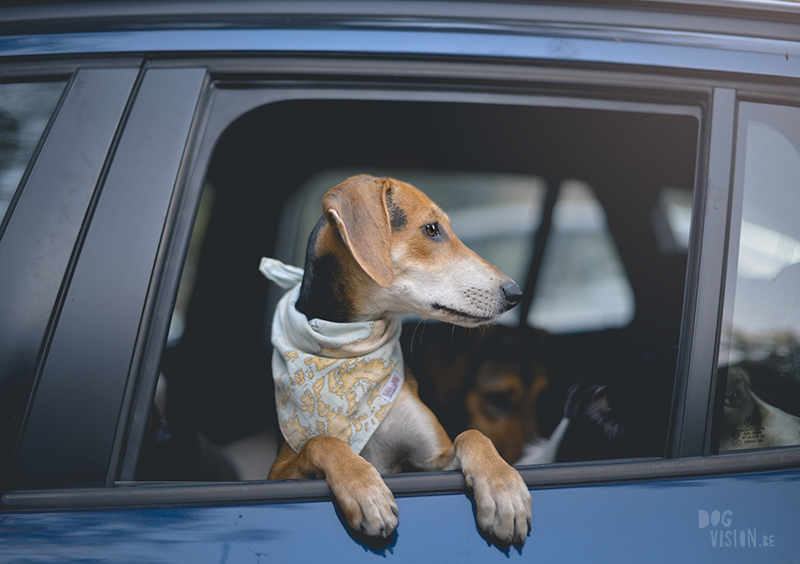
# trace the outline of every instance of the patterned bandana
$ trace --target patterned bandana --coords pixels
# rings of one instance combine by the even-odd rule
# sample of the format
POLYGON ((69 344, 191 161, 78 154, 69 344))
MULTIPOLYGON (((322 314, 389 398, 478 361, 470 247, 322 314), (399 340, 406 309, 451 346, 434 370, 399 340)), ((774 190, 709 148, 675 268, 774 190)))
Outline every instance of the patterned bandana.
POLYGON ((397 318, 383 319, 372 322, 338 323, 317 319, 309 320, 294 307, 299 295, 303 270, 268 258, 261 258, 260 270, 265 276, 289 291, 279 301, 274 314, 272 329, 273 358, 272 368, 276 389, 276 403, 281 430, 288 444, 297 452, 312 436, 325 435, 337 437, 347 442, 356 453, 360 452, 389 410, 397 397, 403 382, 403 361, 400 343, 401 324, 397 318))

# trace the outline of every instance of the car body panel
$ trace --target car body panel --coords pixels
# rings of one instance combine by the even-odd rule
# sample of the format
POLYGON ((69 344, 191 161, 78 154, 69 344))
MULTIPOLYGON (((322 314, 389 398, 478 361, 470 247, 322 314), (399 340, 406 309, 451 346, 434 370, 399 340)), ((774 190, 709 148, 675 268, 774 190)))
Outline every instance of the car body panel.
POLYGON ((66 53, 83 55, 95 53, 201 53, 211 51, 217 53, 255 52, 266 53, 340 53, 429 56, 482 57, 579 63, 638 65, 687 70, 713 70, 717 72, 740 72, 771 76, 800 77, 800 47, 792 41, 725 38, 698 33, 679 36, 670 33, 662 40, 651 30, 641 33, 612 29, 602 30, 601 37, 565 37, 539 30, 532 34, 488 34, 479 28, 469 32, 436 30, 427 31, 300 29, 126 31, 101 34, 87 33, 0 37, 0 52, 7 56, 52 56, 66 53))
POLYGON ((462 493, 397 498, 401 518, 396 537, 386 546, 362 544, 347 534, 331 501, 293 503, 111 509, 91 511, 11 512, 0 514, 0 530, 7 541, 0 540, 0 559, 21 562, 192 562, 198 564, 236 562, 317 562, 322 554, 341 562, 488 562, 526 561, 545 562, 655 562, 798 562, 800 539, 796 533, 796 501, 800 495, 800 470, 751 474, 541 489, 532 489, 534 515, 531 533, 522 549, 502 550, 486 542, 477 531, 470 499, 462 493))

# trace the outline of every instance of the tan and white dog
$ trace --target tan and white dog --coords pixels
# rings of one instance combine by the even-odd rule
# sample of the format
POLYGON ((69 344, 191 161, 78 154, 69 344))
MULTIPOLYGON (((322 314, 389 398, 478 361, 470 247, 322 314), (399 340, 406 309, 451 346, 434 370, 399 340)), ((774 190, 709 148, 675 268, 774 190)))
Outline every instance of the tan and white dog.
MULTIPOLYGON (((447 215, 418 189, 393 179, 356 176, 331 189, 323 199, 323 216, 310 237, 302 282, 287 303, 304 316, 306 325, 327 324, 337 329, 360 323, 377 333, 389 333, 390 320, 407 313, 469 327, 486 324, 518 303, 522 296, 519 286, 468 248, 452 232, 447 215)), ((419 400, 416 383, 409 372, 402 379, 394 372, 387 372, 390 382, 401 383, 396 391, 380 380, 379 393, 366 391, 366 404, 385 396, 386 405, 379 410, 377 427, 364 417, 348 427, 325 401, 310 391, 341 384, 345 373, 350 381, 359 381, 355 361, 342 368, 331 369, 325 354, 341 358, 343 354, 321 346, 297 369, 287 368, 281 363, 298 359, 294 349, 275 353, 284 382, 314 380, 294 409, 290 407, 291 389, 275 381, 279 407, 287 411, 291 420, 281 425, 287 438, 269 474, 270 479, 325 478, 350 527, 367 535, 384 538, 392 535, 398 524, 398 506, 380 474, 399 471, 403 463, 421 470, 460 469, 474 494, 477 522, 482 533, 499 545, 523 544, 531 528, 531 496, 519 473, 502 459, 490 440, 476 430, 464 431, 452 443, 433 413, 419 400), (358 454, 347 440, 364 427, 371 433, 358 454), (298 436, 315 425, 298 423, 298 415, 318 416, 316 427, 323 433, 298 436), (310 365, 327 370, 326 376, 307 375, 302 367, 310 365)), ((402 364, 402 360, 388 362, 389 354, 377 365, 402 364)), ((351 392, 336 392, 353 405, 351 392)), ((282 330, 273 325, 273 343, 282 330)))

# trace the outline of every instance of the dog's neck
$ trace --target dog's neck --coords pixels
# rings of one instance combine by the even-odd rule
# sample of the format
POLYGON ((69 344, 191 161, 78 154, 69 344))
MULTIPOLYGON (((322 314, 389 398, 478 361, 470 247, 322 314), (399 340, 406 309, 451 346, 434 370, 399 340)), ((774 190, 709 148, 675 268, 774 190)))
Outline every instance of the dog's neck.
POLYGON ((359 321, 352 295, 354 279, 352 275, 353 267, 348 261, 354 263, 338 234, 322 217, 310 235, 307 249, 305 267, 299 298, 295 307, 309 319, 319 319, 342 323, 359 321))

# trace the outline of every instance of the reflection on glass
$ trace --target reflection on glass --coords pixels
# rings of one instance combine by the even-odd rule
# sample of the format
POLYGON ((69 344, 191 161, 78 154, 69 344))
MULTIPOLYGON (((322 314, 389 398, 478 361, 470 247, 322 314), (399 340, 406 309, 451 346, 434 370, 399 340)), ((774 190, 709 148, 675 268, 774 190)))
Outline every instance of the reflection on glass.
POLYGON ((774 280, 789 267, 800 262, 800 241, 769 228, 743 220, 741 226, 738 271, 738 278, 743 279, 757 279, 774 280))
POLYGON ((747 449, 800 445, 800 265, 800 141, 800 108, 743 102, 740 106, 732 222, 722 340, 720 351, 720 383, 725 385, 717 412, 720 452, 747 449))
POLYGON ((3 218, 37 144, 44 130, 64 87, 65 82, 36 82, 34 83, 18 83, 0 84, 0 221, 3 218))

